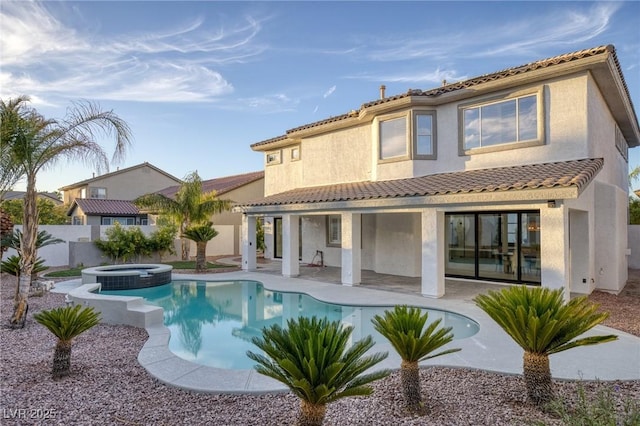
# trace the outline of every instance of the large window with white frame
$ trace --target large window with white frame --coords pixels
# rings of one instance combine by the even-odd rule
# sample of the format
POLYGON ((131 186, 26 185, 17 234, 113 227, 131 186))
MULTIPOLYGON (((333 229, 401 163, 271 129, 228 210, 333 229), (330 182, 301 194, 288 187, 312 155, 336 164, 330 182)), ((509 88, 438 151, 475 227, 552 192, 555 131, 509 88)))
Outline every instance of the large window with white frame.
POLYGON ((379 161, 384 162, 411 159, 436 159, 435 111, 412 110, 385 116, 379 118, 378 143, 379 161))
POLYGON ((542 96, 540 91, 510 97, 506 99, 502 97, 473 104, 461 105, 459 118, 461 123, 461 154, 468 154, 474 151, 500 150, 543 143, 542 110, 542 96), (510 144, 518 144, 516 147, 510 144))

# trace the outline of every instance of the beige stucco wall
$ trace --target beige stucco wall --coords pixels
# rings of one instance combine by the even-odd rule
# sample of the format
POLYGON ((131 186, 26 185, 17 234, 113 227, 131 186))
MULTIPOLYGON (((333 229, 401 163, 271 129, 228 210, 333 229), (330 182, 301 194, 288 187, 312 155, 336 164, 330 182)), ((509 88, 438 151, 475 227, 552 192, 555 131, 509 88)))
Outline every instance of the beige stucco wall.
POLYGON ((290 147, 282 148, 282 164, 265 165, 265 195, 270 195, 301 187, 308 187, 338 183, 362 181, 370 179, 371 173, 371 127, 369 124, 303 139, 300 145, 301 151, 301 159, 297 161, 291 161, 290 154, 290 147))
MULTIPOLYGON (((264 178, 227 192, 217 198, 230 200, 234 203, 240 203, 257 200, 264 196, 264 178)), ((229 211, 213 215, 211 219, 214 225, 236 225, 240 226, 242 223, 242 214, 229 211)))

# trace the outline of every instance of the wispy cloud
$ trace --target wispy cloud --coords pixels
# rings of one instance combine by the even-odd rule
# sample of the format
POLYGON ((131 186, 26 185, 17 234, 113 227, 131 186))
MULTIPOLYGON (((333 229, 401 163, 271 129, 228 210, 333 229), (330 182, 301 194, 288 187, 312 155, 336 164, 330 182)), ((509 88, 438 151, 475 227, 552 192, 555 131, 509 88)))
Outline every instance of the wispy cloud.
POLYGON ((336 89, 336 85, 334 85, 326 91, 323 95, 323 98, 327 98, 332 95, 335 91, 336 89))
POLYGON ((417 83, 440 83, 444 80, 451 82, 464 80, 468 78, 466 75, 460 75, 454 70, 442 70, 438 68, 432 71, 411 71, 406 73, 396 72, 389 74, 366 75, 354 76, 350 77, 364 79, 371 81, 378 81, 404 83, 416 82, 417 83))
POLYGON ((29 94, 35 102, 39 99, 46 103, 51 96, 149 102, 193 102, 213 100, 234 90, 218 68, 223 64, 248 62, 267 49, 255 39, 261 29, 261 22, 250 17, 235 25, 228 22, 214 32, 205 30, 203 18, 197 17, 177 27, 154 32, 128 34, 113 38, 102 38, 96 33, 68 27, 40 2, 5 2, 0 12, 0 18, 4 25, 0 46, 3 53, 3 70, 0 76, 2 97, 10 97, 22 94, 29 94))
POLYGON ((364 38, 361 42, 367 49, 356 49, 356 53, 364 54, 367 59, 380 62, 425 60, 438 61, 459 57, 466 58, 494 56, 528 56, 535 55, 551 46, 579 45, 595 38, 608 29, 613 15, 621 7, 620 3, 615 2, 593 3, 588 9, 567 9, 559 11, 547 11, 537 16, 528 16, 518 21, 509 21, 497 26, 491 22, 491 28, 480 23, 474 28, 470 28, 463 33, 452 33, 448 28, 437 34, 433 29, 425 33, 405 35, 380 35, 364 38))

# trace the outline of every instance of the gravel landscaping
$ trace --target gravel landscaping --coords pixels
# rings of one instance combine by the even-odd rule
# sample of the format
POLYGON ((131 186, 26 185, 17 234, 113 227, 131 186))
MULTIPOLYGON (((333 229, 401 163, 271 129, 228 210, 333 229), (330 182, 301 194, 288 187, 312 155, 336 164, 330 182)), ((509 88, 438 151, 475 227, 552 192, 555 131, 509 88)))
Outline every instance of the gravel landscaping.
MULTIPOLYGON (((0 288, 1 299, 0 332, 1 349, 0 364, 0 406, 3 425, 47 424, 74 425, 290 425, 295 423, 298 406, 298 399, 289 394, 268 394, 259 396, 198 394, 170 387, 155 380, 136 362, 137 355, 147 337, 146 330, 122 326, 99 325, 77 338, 73 347, 72 374, 61 381, 53 381, 50 373, 55 337, 31 318, 34 312, 63 305, 65 296, 52 293, 30 298, 30 310, 24 330, 11 330, 7 326, 12 310, 12 300, 15 289, 15 279, 3 273, 0 288)), ((430 413, 420 417, 410 415, 403 409, 399 387, 399 373, 374 383, 375 393, 369 397, 348 398, 329 405, 325 425, 531 425, 538 421, 548 425, 561 425, 561 421, 552 415, 543 413, 526 403, 524 383, 521 377, 474 370, 432 367, 421 370, 422 392, 430 413)), ((593 300, 623 315, 613 315, 608 325, 639 336, 640 297, 633 295, 614 296, 603 293, 594 293, 593 300)), ((586 381, 581 383, 590 397, 600 389, 611 389, 620 408, 624 399, 640 400, 640 381, 599 383, 586 381)), ((573 401, 577 398, 578 382, 556 381, 554 385, 559 394, 573 401)))

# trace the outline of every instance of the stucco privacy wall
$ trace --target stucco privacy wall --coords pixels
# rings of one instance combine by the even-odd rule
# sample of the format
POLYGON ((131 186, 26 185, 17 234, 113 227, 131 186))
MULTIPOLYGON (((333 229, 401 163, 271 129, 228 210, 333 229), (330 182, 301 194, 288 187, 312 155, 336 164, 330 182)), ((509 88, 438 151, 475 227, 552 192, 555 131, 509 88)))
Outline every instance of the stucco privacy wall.
POLYGON ((630 225, 627 227, 628 239, 628 244, 630 252, 628 259, 628 267, 631 269, 640 269, 640 225, 630 225))
MULTIPOLYGON (((45 262, 45 266, 53 267, 62 266, 75 266, 80 263, 86 266, 96 266, 106 261, 100 251, 90 242, 98 235, 102 238, 106 238, 106 231, 112 226, 98 226, 54 225, 42 225, 38 227, 39 231, 45 230, 54 237, 62 239, 63 243, 47 246, 38 250, 38 254, 45 262), (69 242, 83 243, 85 244, 69 244, 69 242), (91 249, 86 245, 91 244, 91 249)), ((220 233, 207 246, 207 256, 234 254, 234 243, 235 227, 231 225, 219 225, 214 228, 220 233)), ((177 254, 164 256, 163 261, 178 260, 180 251, 180 240, 176 239, 174 245, 177 254)), ((157 230, 157 226, 139 226, 146 236, 157 230)), ((16 250, 10 249, 4 256, 16 255, 16 250)), ((195 256, 195 243, 191 243, 192 256, 195 256)), ((22 230, 22 225, 15 225, 15 229, 22 230)), ((149 259, 157 262, 157 259, 149 259)))

